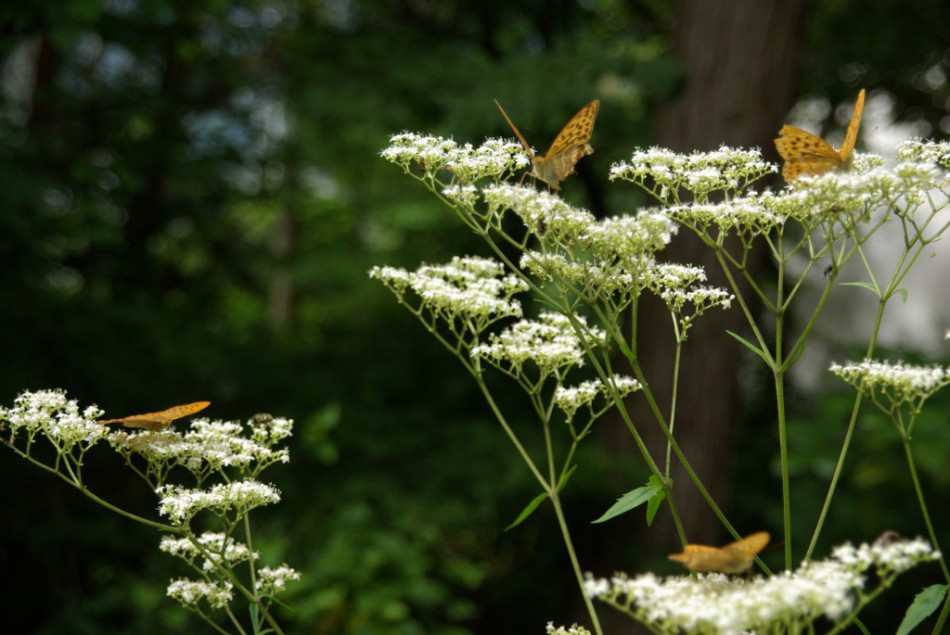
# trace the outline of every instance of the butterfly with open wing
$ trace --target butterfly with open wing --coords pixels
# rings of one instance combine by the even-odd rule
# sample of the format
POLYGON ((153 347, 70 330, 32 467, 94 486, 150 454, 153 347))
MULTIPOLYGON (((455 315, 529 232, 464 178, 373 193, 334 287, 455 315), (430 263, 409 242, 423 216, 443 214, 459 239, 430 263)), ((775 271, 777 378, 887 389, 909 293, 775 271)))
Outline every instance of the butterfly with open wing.
POLYGON ((196 413, 210 406, 210 401, 200 401, 187 404, 180 405, 156 412, 135 415, 119 418, 100 420, 99 424, 119 423, 128 428, 138 428, 153 431, 159 431, 168 428, 174 420, 196 413))
POLYGON ((557 135, 547 152, 543 155, 535 154, 496 98, 495 104, 516 135, 525 150, 531 158, 532 166, 531 176, 546 183, 549 188, 556 191, 560 189, 560 183, 574 172, 575 165, 582 158, 593 153, 593 149, 588 142, 591 137, 600 105, 599 99, 591 101, 572 117, 557 135))
POLYGON ((678 561, 691 571, 698 572, 719 572, 729 574, 739 574, 745 572, 751 567, 756 555, 768 545, 771 535, 767 532, 763 531, 751 534, 737 541, 721 547, 687 544, 682 553, 669 555, 670 560, 678 561))
POLYGON ((816 135, 789 125, 784 125, 779 132, 779 137, 774 140, 778 152, 785 161, 782 172, 787 183, 791 183, 803 175, 816 176, 832 170, 850 166, 853 152, 856 143, 865 101, 865 90, 861 89, 858 95, 851 120, 847 129, 845 138, 840 149, 836 151, 831 144, 816 135))

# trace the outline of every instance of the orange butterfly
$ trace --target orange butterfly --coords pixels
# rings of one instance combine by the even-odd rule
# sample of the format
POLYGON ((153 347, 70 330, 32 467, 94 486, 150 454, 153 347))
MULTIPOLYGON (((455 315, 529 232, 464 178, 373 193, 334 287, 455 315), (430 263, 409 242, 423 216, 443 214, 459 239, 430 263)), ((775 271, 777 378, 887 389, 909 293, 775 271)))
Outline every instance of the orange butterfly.
POLYGON ((688 544, 682 553, 669 555, 669 559, 680 562, 691 571, 700 572, 720 572, 730 574, 736 574, 743 573, 751 567, 756 555, 763 550, 770 540, 769 532, 762 531, 750 535, 740 540, 721 547, 716 547, 688 544))
POLYGON ((783 173, 786 182, 790 183, 803 174, 818 175, 850 164, 856 140, 865 101, 865 90, 861 89, 858 95, 853 114, 840 150, 836 150, 826 141, 815 135, 795 127, 784 125, 779 132, 780 136, 775 139, 776 148, 784 160, 783 173))
POLYGON ((574 166, 582 158, 593 153, 593 149, 588 142, 591 136, 600 104, 599 100, 593 100, 576 113, 558 134, 545 155, 541 156, 535 154, 496 98, 495 104, 511 127, 525 150, 531 158, 532 164, 531 176, 545 182, 552 190, 559 190, 561 181, 574 173, 574 166))
POLYGON ((112 419, 100 420, 100 424, 119 423, 129 428, 140 428, 152 431, 164 430, 175 420, 195 413, 204 409, 210 405, 210 401, 200 401, 169 408, 161 411, 112 419))

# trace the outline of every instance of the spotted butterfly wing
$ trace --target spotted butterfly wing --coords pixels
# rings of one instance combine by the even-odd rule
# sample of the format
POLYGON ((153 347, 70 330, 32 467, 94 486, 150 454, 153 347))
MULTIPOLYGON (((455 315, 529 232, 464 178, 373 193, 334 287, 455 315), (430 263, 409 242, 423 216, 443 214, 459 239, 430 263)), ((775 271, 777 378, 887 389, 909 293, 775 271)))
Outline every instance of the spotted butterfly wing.
POLYGON ((736 574, 743 573, 751 567, 756 555, 763 550, 770 540, 770 533, 762 531, 752 534, 740 540, 721 547, 687 544, 682 553, 669 555, 669 559, 679 562, 691 571, 698 572, 718 572, 730 574, 736 574))
POLYGON ((775 141, 776 148, 784 161, 783 176, 787 182, 791 183, 803 175, 818 175, 848 165, 851 159, 856 142, 865 100, 865 91, 863 88, 859 93, 855 104, 855 108, 840 150, 836 150, 826 141, 816 135, 792 126, 784 125, 775 141))
POLYGON ((531 158, 532 164, 531 176, 545 182, 551 190, 559 190, 561 182, 574 172, 575 165, 582 158, 593 153, 593 149, 588 142, 592 134, 600 104, 599 100, 592 100, 573 116, 557 135, 546 153, 542 155, 535 154, 497 100, 494 102, 516 135, 525 150, 531 158))
POLYGON ((175 420, 199 412, 210 405, 210 401, 201 401, 180 405, 156 412, 135 415, 119 418, 100 420, 101 424, 119 423, 128 428, 138 428, 153 431, 166 429, 175 420))

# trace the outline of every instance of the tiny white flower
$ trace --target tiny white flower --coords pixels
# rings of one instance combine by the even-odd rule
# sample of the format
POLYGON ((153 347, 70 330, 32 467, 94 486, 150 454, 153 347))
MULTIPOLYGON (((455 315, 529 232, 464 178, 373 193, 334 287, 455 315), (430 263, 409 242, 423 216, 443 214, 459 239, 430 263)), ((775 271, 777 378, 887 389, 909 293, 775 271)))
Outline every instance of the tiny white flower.
POLYGON ((856 388, 874 397, 879 395, 896 406, 902 406, 911 403, 920 404, 940 389, 950 383, 950 370, 939 366, 915 366, 867 360, 862 362, 842 365, 833 362, 829 370, 856 388))
POLYGON ((183 579, 173 580, 167 588, 167 595, 187 607, 195 607, 202 598, 213 608, 224 608, 233 597, 233 585, 227 582, 216 584, 208 582, 183 579))
POLYGON ((95 421, 103 412, 94 405, 80 412, 77 401, 68 399, 64 390, 41 390, 33 392, 27 391, 17 397, 12 408, 0 407, 0 422, 4 422, 14 436, 22 433, 32 439, 37 435, 43 435, 61 451, 68 452, 77 446, 90 446, 108 437, 109 429, 95 421))
POLYGON ((300 579, 300 573, 285 564, 275 568, 263 566, 258 572, 255 590, 262 595, 273 596, 283 591, 287 582, 300 579))
MULTIPOLYGON (((475 346, 471 352, 472 357, 480 357, 498 366, 516 373, 522 372, 524 363, 533 362, 543 375, 566 372, 570 367, 578 367, 584 364, 585 351, 582 342, 567 316, 547 312, 541 314, 537 320, 522 320, 512 325, 499 334, 491 334, 488 343, 475 346)), ((578 315, 577 320, 589 345, 595 346, 604 341, 604 332, 595 327, 587 327, 584 318, 578 315)))
POLYGON ((197 512, 208 509, 222 515, 231 510, 235 510, 239 515, 257 507, 278 502, 280 498, 278 490, 272 486, 248 479, 243 481, 215 485, 208 489, 192 489, 174 485, 165 485, 158 488, 155 493, 160 497, 159 508, 160 514, 168 517, 176 525, 186 524, 197 512))
POLYGON ((777 168, 763 160, 758 150, 745 150, 722 146, 718 150, 703 153, 697 152, 686 155, 659 148, 652 148, 635 152, 629 161, 612 165, 609 178, 626 180, 634 183, 651 193, 660 201, 666 203, 679 202, 683 191, 692 194, 691 198, 703 200, 711 193, 719 191, 729 193, 740 191, 767 174, 776 172, 777 168))
POLYGON ((197 537, 197 545, 192 539, 167 536, 163 537, 159 545, 160 550, 192 563, 200 557, 204 558, 202 565, 203 570, 210 571, 217 567, 222 561, 232 564, 249 560, 257 560, 260 556, 259 552, 250 550, 246 545, 226 536, 222 533, 206 532, 197 537))
POLYGON ((389 267, 374 267, 370 272, 370 277, 380 280, 400 298, 410 289, 419 297, 422 309, 445 321, 452 323, 456 320, 473 325, 473 330, 480 331, 498 319, 521 316, 521 305, 513 296, 528 289, 526 283, 513 274, 507 274, 502 263, 486 258, 472 257, 454 257, 451 262, 443 265, 423 265, 412 273, 389 267))
POLYGON ((856 548, 848 544, 837 547, 829 559, 804 563, 797 571, 785 571, 766 578, 758 577, 748 581, 716 573, 661 578, 649 572, 632 578, 619 574, 608 580, 588 577, 584 585, 587 594, 626 612, 657 631, 738 634, 753 632, 786 632, 792 626, 799 630, 823 615, 834 622, 848 618, 866 581, 865 573, 872 569, 883 586, 889 586, 896 575, 915 565, 939 558, 939 554, 921 539, 880 541, 872 545, 864 544, 856 548))

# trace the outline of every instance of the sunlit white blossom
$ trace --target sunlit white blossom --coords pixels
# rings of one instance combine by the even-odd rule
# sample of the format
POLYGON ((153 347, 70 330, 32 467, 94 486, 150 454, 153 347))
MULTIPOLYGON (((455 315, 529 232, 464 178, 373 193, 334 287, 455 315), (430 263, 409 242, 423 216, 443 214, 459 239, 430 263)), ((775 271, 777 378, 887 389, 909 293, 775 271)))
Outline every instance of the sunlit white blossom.
POLYGON ((258 572, 255 588, 258 593, 264 595, 273 596, 285 590, 287 581, 300 580, 300 573, 285 563, 275 568, 264 566, 258 572))
POLYGON ((527 166, 529 162, 520 145, 499 139, 488 139, 477 148, 470 144, 459 145, 455 140, 429 135, 422 135, 406 132, 390 137, 390 145, 381 152, 382 157, 410 172, 413 167, 418 167, 431 177, 443 170, 462 183, 472 183, 482 178, 500 178, 506 173, 516 171, 527 166))
POLYGON ((644 210, 633 216, 624 216, 604 219, 591 226, 579 239, 588 248, 594 259, 608 263, 616 261, 628 271, 636 277, 653 264, 653 256, 667 246, 677 231, 677 225, 665 215, 657 212, 644 210))
POLYGON ((823 615, 834 622, 845 619, 854 610, 871 569, 882 586, 889 586, 898 574, 917 564, 938 559, 940 554, 922 539, 898 540, 878 542, 857 547, 841 546, 827 560, 806 562, 797 570, 746 580, 717 573, 683 576, 661 577, 648 573, 632 578, 619 574, 608 580, 588 577, 584 587, 586 595, 606 602, 645 624, 658 633, 693 633, 739 635, 750 632, 784 632, 793 624, 799 629, 823 615))
POLYGON ((238 514, 243 514, 257 507, 278 502, 280 498, 278 490, 272 486, 248 479, 248 480, 215 485, 208 489, 192 489, 174 485, 166 485, 158 488, 155 493, 160 497, 159 512, 170 519, 175 524, 180 525, 185 523, 198 512, 207 509, 219 514, 224 514, 233 509, 238 514))
POLYGON ((87 407, 81 413, 76 400, 67 399, 65 390, 41 390, 33 392, 27 391, 17 397, 12 408, 0 407, 0 419, 14 436, 25 433, 31 439, 38 434, 43 435, 51 442, 63 451, 69 451, 77 445, 91 445, 107 437, 109 429, 96 422, 96 418, 102 415, 102 411, 96 406, 87 407))
POLYGON ((774 212, 792 217, 807 226, 813 225, 815 220, 836 219, 843 224, 868 219, 871 210, 881 206, 889 208, 899 215, 926 202, 925 196, 927 191, 941 186, 947 178, 947 173, 932 164, 903 162, 891 167, 883 167, 883 160, 871 161, 872 155, 860 155, 861 161, 856 158, 853 170, 828 172, 818 175, 804 175, 798 179, 781 194, 776 196, 763 196, 763 203, 774 212), (864 168, 863 163, 871 167, 864 168))
POLYGON ((899 143, 896 156, 897 160, 903 162, 927 162, 936 164, 946 170, 950 170, 950 141, 931 141, 919 139, 910 139, 899 143))
POLYGON ((665 211, 673 220, 688 226, 698 233, 714 235, 716 238, 734 231, 749 237, 771 231, 783 223, 785 219, 766 207, 756 195, 718 203, 695 203, 671 206, 665 211))
POLYGON ((202 598, 213 608, 224 608, 233 597, 233 585, 227 582, 216 584, 203 581, 195 581, 182 578, 173 580, 167 588, 167 595, 187 607, 195 607, 202 598))
POLYGON ((509 210, 519 216, 529 231, 540 236, 546 236, 550 240, 560 240, 571 241, 583 233, 597 221, 589 211, 571 206, 557 195, 527 187, 503 184, 496 184, 484 188, 482 192, 489 213, 498 216, 509 210))
POLYGON ((551 621, 546 626, 546 635, 591 635, 589 630, 581 626, 575 624, 570 627, 555 627, 551 621))
MULTIPOLYGON (((488 343, 472 347, 471 356, 485 359, 496 365, 519 371, 527 361, 534 362, 543 375, 556 372, 564 373, 568 368, 583 366, 585 353, 582 343, 567 316, 553 313, 542 313, 537 320, 521 320, 507 328, 501 334, 491 334, 488 343)), ((578 316, 577 320, 584 333, 589 345, 596 346, 604 341, 604 332, 595 327, 587 327, 583 317, 578 316)))
POLYGON ((461 185, 455 184, 447 187, 442 190, 443 196, 448 200, 466 207, 474 207, 477 203, 479 199, 479 189, 473 185, 461 185))
MULTIPOLYGON (((555 405, 567 414, 568 418, 572 418, 578 409, 590 406, 598 396, 612 397, 611 391, 607 389, 600 379, 584 381, 574 386, 560 386, 555 390, 554 399, 555 405)), ((626 376, 617 376, 612 379, 617 398, 622 398, 633 392, 641 389, 641 385, 636 379, 626 376)))
POLYGON ((443 265, 424 265, 411 273, 391 267, 375 267, 369 272, 370 277, 381 281, 400 297, 410 288, 420 297, 422 308, 448 319, 459 318, 480 318, 484 322, 504 317, 521 317, 521 304, 511 296, 527 290, 527 285, 515 275, 507 273, 502 263, 490 259, 475 257, 454 257, 450 263, 443 265))
POLYGON ((870 360, 842 365, 833 362, 829 370, 860 390, 876 394, 881 394, 894 404, 922 401, 950 382, 950 370, 939 366, 917 366, 905 365, 901 362, 894 364, 870 360))
POLYGON ((191 539, 166 536, 162 538, 159 546, 160 550, 183 559, 191 563, 202 557, 203 561, 201 567, 205 571, 210 571, 219 566, 221 562, 226 562, 232 565, 239 562, 259 559, 260 555, 258 551, 251 551, 246 544, 238 542, 222 533, 214 532, 205 532, 197 537, 198 546, 191 539))
MULTIPOLYGON (((526 249, 518 265, 541 280, 556 282, 577 289, 583 290, 588 297, 601 297, 618 293, 624 293, 636 296, 644 284, 631 273, 618 264, 600 263, 575 257, 574 253, 545 253, 526 249)), ((648 269, 649 261, 642 264, 641 269, 648 269)))
POLYGON ((701 200, 714 191, 738 192, 763 176, 777 171, 776 167, 764 161, 759 150, 747 150, 723 146, 714 151, 683 154, 660 148, 636 151, 629 161, 615 164, 611 167, 610 178, 631 181, 651 193, 663 203, 679 202, 682 192, 690 192, 695 199, 701 200))

